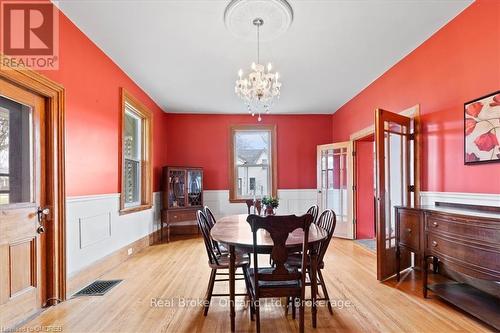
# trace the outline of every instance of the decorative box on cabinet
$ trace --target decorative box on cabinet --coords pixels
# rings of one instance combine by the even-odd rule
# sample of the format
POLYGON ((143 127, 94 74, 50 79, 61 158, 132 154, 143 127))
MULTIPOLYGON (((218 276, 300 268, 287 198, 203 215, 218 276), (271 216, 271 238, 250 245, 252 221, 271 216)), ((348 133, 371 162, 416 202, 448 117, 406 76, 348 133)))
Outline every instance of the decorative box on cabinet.
POLYGON ((500 207, 477 206, 437 202, 435 206, 417 207, 408 207, 400 206, 396 207, 396 263, 398 278, 401 258, 401 250, 405 249, 415 253, 420 258, 419 262, 423 272, 422 285, 424 298, 430 289, 434 294, 458 307, 494 327, 500 331, 500 301, 498 297, 500 286, 500 207), (451 281, 444 283, 428 284, 428 266, 431 258, 434 271, 444 269, 448 274, 452 272, 463 281, 451 281), (493 293, 484 291, 491 288, 495 289, 493 293))
POLYGON ((202 168, 192 167, 179 167, 167 166, 163 168, 162 186, 163 192, 163 208, 161 214, 161 229, 160 236, 163 241, 163 227, 166 226, 167 230, 167 242, 170 242, 170 230, 173 226, 173 232, 181 234, 198 234, 199 231, 196 220, 196 211, 203 208, 203 172, 202 168))

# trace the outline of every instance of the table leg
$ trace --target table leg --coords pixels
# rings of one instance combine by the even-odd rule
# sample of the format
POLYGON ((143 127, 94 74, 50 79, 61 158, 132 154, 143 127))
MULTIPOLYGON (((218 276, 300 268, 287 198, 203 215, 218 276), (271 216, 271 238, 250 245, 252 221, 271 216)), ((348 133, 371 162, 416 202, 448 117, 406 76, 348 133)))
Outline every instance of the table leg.
POLYGON ((315 245, 311 251, 311 284, 312 314, 312 324, 313 328, 316 328, 317 318, 317 309, 316 305, 317 299, 317 257, 316 248, 315 245))
POLYGON ((231 332, 235 332, 235 249, 233 245, 229 245, 229 255, 230 259, 229 268, 229 280, 230 300, 229 299, 230 306, 230 314, 231 332))

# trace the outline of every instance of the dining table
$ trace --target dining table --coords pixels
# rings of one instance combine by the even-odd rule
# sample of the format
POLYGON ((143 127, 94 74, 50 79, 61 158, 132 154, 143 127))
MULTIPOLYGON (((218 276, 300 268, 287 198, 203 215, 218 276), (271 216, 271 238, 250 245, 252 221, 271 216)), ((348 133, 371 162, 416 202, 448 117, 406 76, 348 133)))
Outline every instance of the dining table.
MULTIPOLYGON (((211 230, 211 236, 213 240, 228 246, 230 263, 229 264, 230 314, 231 332, 235 332, 235 253, 253 253, 253 236, 250 225, 247 221, 248 214, 240 214, 223 217, 217 221, 211 230)), ((317 278, 316 280, 318 244, 327 237, 327 232, 316 224, 312 223, 309 230, 309 244, 310 262, 311 298, 312 326, 316 328, 317 307, 316 309, 317 287, 317 278)), ((263 229, 257 230, 257 241, 256 248, 258 253, 265 254, 270 254, 273 246, 273 242, 268 232, 263 229)), ((289 234, 286 242, 286 246, 290 252, 302 250, 304 234, 303 229, 297 229, 289 234)))

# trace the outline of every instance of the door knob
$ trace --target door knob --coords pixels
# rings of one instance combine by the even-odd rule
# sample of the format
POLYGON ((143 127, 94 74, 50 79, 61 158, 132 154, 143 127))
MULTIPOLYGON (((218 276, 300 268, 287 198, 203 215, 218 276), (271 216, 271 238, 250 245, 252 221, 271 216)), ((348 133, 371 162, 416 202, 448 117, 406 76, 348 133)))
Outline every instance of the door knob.
POLYGON ((41 222, 44 218, 44 217, 49 215, 50 213, 50 209, 48 208, 44 208, 38 207, 37 211, 38 221, 41 222))
POLYGON ((43 225, 39 225, 37 229, 37 233, 40 234, 44 233, 45 231, 45 229, 43 225))
POLYGON ((436 241, 432 241, 432 245, 433 247, 437 247, 438 243, 436 241))

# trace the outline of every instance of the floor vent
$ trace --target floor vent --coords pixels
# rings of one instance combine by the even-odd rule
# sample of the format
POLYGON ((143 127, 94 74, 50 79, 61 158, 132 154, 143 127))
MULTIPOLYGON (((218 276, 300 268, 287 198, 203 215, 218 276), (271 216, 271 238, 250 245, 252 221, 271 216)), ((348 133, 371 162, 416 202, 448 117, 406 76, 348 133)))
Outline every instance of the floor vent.
POLYGON ((84 296, 101 296, 105 294, 115 286, 123 280, 98 280, 87 286, 73 295, 73 297, 84 296))

